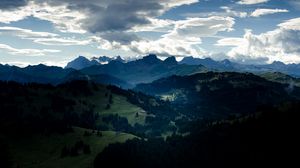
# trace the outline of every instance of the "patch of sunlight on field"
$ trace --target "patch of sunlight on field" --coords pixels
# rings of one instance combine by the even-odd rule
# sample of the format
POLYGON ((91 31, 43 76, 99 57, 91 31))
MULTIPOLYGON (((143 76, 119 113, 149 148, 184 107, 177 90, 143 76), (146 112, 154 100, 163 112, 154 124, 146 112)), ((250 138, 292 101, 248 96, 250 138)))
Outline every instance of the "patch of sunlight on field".
POLYGON ((144 125, 145 123, 145 119, 147 115, 147 113, 141 108, 128 102, 125 97, 114 95, 113 96, 113 103, 111 104, 111 108, 103 111, 99 112, 100 116, 104 116, 112 114, 118 114, 119 116, 127 118, 130 125, 134 126, 135 123, 140 123, 138 124, 144 125), (137 114, 138 112, 138 116, 137 114))

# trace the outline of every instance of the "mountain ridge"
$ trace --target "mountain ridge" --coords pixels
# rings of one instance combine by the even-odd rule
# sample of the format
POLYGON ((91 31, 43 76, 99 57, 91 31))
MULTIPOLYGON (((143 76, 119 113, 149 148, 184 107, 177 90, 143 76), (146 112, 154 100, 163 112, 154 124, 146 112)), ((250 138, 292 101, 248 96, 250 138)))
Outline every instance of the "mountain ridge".
MULTIPOLYGON (((300 77, 300 64, 286 64, 279 61, 275 61, 270 64, 243 64, 231 61, 227 59, 222 60, 218 61, 213 59, 209 57, 203 58, 198 58, 190 56, 184 57, 181 61, 177 61, 174 56, 168 57, 164 61, 160 59, 154 54, 150 54, 139 59, 125 61, 124 59, 119 56, 111 58, 106 56, 94 57, 89 61, 91 62, 84 64, 86 65, 79 68, 74 67, 79 70, 91 67, 91 66, 98 65, 107 64, 113 61, 118 61, 124 63, 137 62, 142 61, 149 64, 165 62, 168 62, 169 65, 181 64, 192 65, 202 65, 206 67, 210 70, 217 71, 225 71, 246 72, 250 72, 259 74, 267 71, 278 72, 284 73, 294 77, 300 77)), ((66 68, 73 68, 67 65, 66 68)), ((70 63, 73 61, 69 62, 70 63)))
POLYGON ((139 91, 150 95, 158 97, 164 100, 169 101, 180 111, 193 116, 199 116, 203 115, 205 116, 216 117, 229 114, 233 112, 236 113, 247 113, 255 110, 259 105, 268 104, 277 104, 283 101, 295 100, 299 100, 300 96, 300 87, 295 87, 291 90, 288 84, 283 84, 267 80, 251 73, 223 72, 207 72, 205 73, 200 73, 187 76, 178 76, 174 75, 156 80, 151 83, 139 84, 134 88, 135 91, 139 91))
MULTIPOLYGON (((98 65, 85 68, 81 70, 84 74, 92 75, 101 73, 105 73, 121 79, 130 83, 135 84, 145 82, 150 82, 157 79, 175 74, 180 75, 186 75, 199 72, 203 72, 207 69, 201 65, 182 65, 175 63, 173 57, 173 63, 170 67, 168 60, 165 62, 157 58, 157 55, 151 54, 147 56, 137 60, 124 63, 117 61, 111 61, 110 63, 103 65, 98 65)), ((172 59, 171 62, 172 64, 172 59)))

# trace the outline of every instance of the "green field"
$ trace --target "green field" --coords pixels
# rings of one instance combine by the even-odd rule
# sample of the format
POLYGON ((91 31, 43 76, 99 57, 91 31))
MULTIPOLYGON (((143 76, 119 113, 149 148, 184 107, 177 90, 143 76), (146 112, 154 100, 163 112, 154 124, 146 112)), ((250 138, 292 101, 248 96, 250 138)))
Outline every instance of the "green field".
POLYGON ((121 95, 112 94, 113 103, 109 105, 112 107, 110 109, 106 109, 107 103, 108 105, 109 100, 108 96, 105 96, 105 94, 111 95, 110 91, 105 88, 100 87, 100 89, 99 90, 94 92, 92 96, 79 98, 74 99, 78 102, 77 104, 77 108, 85 108, 85 105, 81 106, 81 105, 80 101, 84 101, 89 103, 95 105, 95 112, 99 113, 100 118, 109 115, 114 114, 118 114, 119 116, 127 118, 128 121, 130 125, 134 126, 135 123, 140 123, 138 124, 144 125, 147 114, 143 109, 127 101, 126 97, 120 96, 121 95), (139 114, 136 116, 137 112, 139 114))
MULTIPOLYGON (((143 109, 127 101, 126 97, 112 93, 106 86, 100 85, 95 86, 89 85, 74 91, 71 84, 63 87, 51 88, 40 88, 38 87, 26 88, 29 96, 15 96, 13 100, 12 100, 14 104, 18 104, 24 108, 22 109, 23 115, 39 117, 48 112, 53 115, 52 117, 58 120, 63 119, 63 113, 57 113, 53 111, 47 111, 42 109, 51 109, 53 101, 56 97, 61 98, 57 101, 70 100, 74 102, 73 106, 66 109, 80 118, 84 112, 91 111, 98 114, 99 118, 95 118, 96 124, 95 126, 103 125, 107 127, 109 131, 101 131, 102 136, 100 136, 90 130, 77 127, 74 127, 73 132, 63 134, 53 133, 47 136, 42 132, 32 134, 20 133, 16 130, 14 135, 10 134, 6 136, 3 136, 4 142, 7 142, 14 167, 19 168, 65 168, 69 167, 76 168, 89 168, 93 167, 93 161, 97 154, 101 152, 107 145, 118 142, 122 143, 129 139, 135 138, 135 135, 122 132, 115 132, 112 126, 102 121, 103 117, 117 114, 121 117, 127 118, 129 124, 133 127, 136 123, 144 125, 147 114, 143 109), (61 157, 62 150, 66 146, 70 151, 78 141, 83 141, 84 145, 88 145, 91 150, 91 154, 84 154, 81 148, 78 156, 71 156, 61 157), (92 136, 84 136, 85 132, 92 133, 92 136), (92 92, 87 94, 86 93, 85 89, 92 92), (107 110, 107 104, 110 104, 110 108, 107 110), (112 102, 110 102, 110 97, 112 97, 112 102)), ((14 121, 15 117, 10 120, 14 121)))
MULTIPOLYGON (((37 135, 32 137, 16 138, 18 139, 10 138, 8 141, 10 142, 9 147, 13 157, 12 163, 15 163, 14 167, 27 168, 64 168, 68 167, 77 168, 88 168, 93 167, 92 163, 96 155, 102 151, 108 144, 119 142, 124 142, 129 139, 137 137, 131 134, 114 132, 115 131, 102 131, 103 136, 101 137, 96 135, 96 132, 90 136, 84 136, 85 131, 91 132, 93 131, 77 127, 74 127, 74 132, 63 134, 55 134, 48 136, 37 135), (62 158, 61 155, 61 151, 64 146, 71 146, 81 139, 84 143, 89 145, 91 149, 91 154, 81 154, 78 156, 73 157, 69 156, 62 158)), ((96 90, 92 96, 84 97, 74 97, 74 100, 77 101, 75 110, 81 111, 83 109, 87 108, 85 101, 95 106, 94 110, 100 115, 99 123, 102 117, 112 114, 118 114, 119 116, 127 118, 129 123, 133 126, 135 123, 144 124, 147 115, 143 109, 128 102, 125 97, 113 94, 113 102, 110 109, 105 109, 108 102, 108 97, 104 94, 111 94, 110 91, 101 86, 97 92, 96 90), (135 116, 137 112, 139 116, 135 116)))
POLYGON ((58 134, 47 136, 37 136, 15 139, 10 140, 9 146, 13 155, 13 163, 15 163, 15 167, 19 166, 21 168, 64 168, 68 167, 77 168, 90 168, 96 155, 100 152, 109 144, 119 142, 124 142, 129 139, 135 138, 136 136, 130 134, 113 132, 114 131, 102 131, 103 136, 97 136, 96 133, 89 136, 83 136, 85 131, 93 132, 90 130, 75 127, 74 132, 61 135, 62 134, 58 134), (81 154, 78 156, 73 157, 69 156, 61 158, 61 151, 64 146, 71 146, 75 144, 77 140, 82 140, 86 144, 90 145, 91 150, 91 154, 81 154))
POLYGON ((115 95, 113 95, 113 103, 111 106, 111 108, 106 110, 102 111, 99 112, 100 116, 104 116, 112 114, 118 114, 119 116, 127 118, 130 125, 134 126, 135 123, 140 123, 138 124, 144 125, 145 123, 145 119, 147 115, 147 113, 141 108, 128 102, 127 102, 126 98, 121 96, 115 95), (137 112, 139 114, 136 116, 137 112))

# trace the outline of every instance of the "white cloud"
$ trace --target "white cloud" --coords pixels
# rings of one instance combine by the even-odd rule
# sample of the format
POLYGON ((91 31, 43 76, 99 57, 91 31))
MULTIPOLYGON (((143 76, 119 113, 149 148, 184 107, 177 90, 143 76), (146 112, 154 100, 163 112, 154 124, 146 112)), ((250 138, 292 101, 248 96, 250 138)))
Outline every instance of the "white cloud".
POLYGON ((42 56, 48 53, 56 53, 60 52, 60 50, 44 49, 18 49, 5 44, 0 44, 0 50, 1 50, 8 53, 9 54, 13 55, 30 56, 42 56))
POLYGON ((251 13, 251 16, 254 17, 259 17, 265 15, 273 14, 278 13, 284 13, 289 12, 288 10, 284 9, 256 9, 255 11, 251 13))
MULTIPOLYGON (((148 41, 132 42, 130 46, 127 46, 129 51, 130 50, 139 54, 143 54, 152 53, 162 56, 181 56, 192 55, 196 56, 203 55, 205 52, 195 44, 193 44, 197 42, 190 42, 182 40, 177 40, 167 37, 163 37, 163 38, 153 41, 148 41)), ((198 39, 197 43, 200 44, 202 40, 198 39)))
POLYGON ((240 0, 238 3, 238 4, 249 5, 257 4, 262 3, 268 2, 270 0, 240 0))
POLYGON ((135 52, 141 54, 151 53, 155 53, 161 56, 167 56, 171 55, 176 56, 185 56, 187 55, 200 56, 208 53, 203 50, 198 45, 202 43, 201 38, 204 37, 208 37, 215 36, 218 32, 225 31, 231 31, 234 24, 234 19, 230 17, 213 16, 208 18, 189 18, 185 20, 174 21, 174 26, 173 30, 168 33, 163 35, 160 39, 152 41, 150 40, 145 40, 137 42, 137 41, 132 42, 130 46, 126 46, 127 49, 135 52))
POLYGON ((69 38, 36 38, 38 39, 33 39, 34 42, 37 43, 45 45, 54 46, 60 45, 64 46, 79 45, 87 45, 91 43, 91 40, 80 40, 69 38))
POLYGON ((247 12, 243 12, 237 11, 232 10, 231 8, 226 6, 222 6, 221 9, 225 10, 225 16, 229 16, 236 17, 244 18, 247 17, 248 13, 247 15, 247 12))
POLYGON ((87 14, 82 11, 74 10, 69 9, 68 6, 64 5, 56 6, 52 6, 46 3, 31 3, 32 11, 32 16, 40 19, 52 22, 56 28, 62 32, 80 33, 84 33, 87 31, 83 29, 83 24, 84 24, 83 20, 87 18, 87 14))
POLYGON ((86 45, 90 43, 92 41, 88 39, 86 40, 82 40, 71 38, 64 38, 57 34, 46 32, 37 32, 27 29, 20 28, 16 27, 10 27, 4 26, 6 27, 0 27, 0 34, 6 34, 8 35, 20 37, 20 38, 25 39, 31 40, 36 43, 46 45, 60 45, 64 46, 77 45, 86 45))
POLYGON ((163 19, 149 18, 150 23, 146 25, 138 25, 133 27, 129 32, 141 32, 145 31, 154 32, 167 32, 171 30, 175 23, 175 21, 167 19, 163 19))
POLYGON ((2 62, 0 60, 0 64, 4 65, 8 64, 6 65, 12 65, 24 68, 25 67, 29 65, 31 63, 24 61, 16 61, 2 62))
POLYGON ((175 0, 164 0, 166 1, 161 1, 160 3, 167 8, 173 8, 178 6, 187 5, 188 5, 199 2, 199 0, 179 0, 173 1, 175 0))
POLYGON ((5 23, 7 24, 13 22, 19 21, 24 19, 31 15, 32 11, 31 7, 29 6, 25 6, 14 10, 9 10, 9 11, 1 9, 0 10, 1 15, 0 16, 0 23, 5 23))
POLYGON ((284 22, 278 25, 280 28, 284 29, 295 30, 300 31, 300 18, 293 18, 295 19, 291 19, 284 22))
POLYGON ((0 60, 0 64, 6 65, 5 64, 9 65, 13 66, 12 65, 24 68, 25 67, 29 66, 29 65, 33 66, 34 65, 43 64, 48 66, 52 66, 65 67, 68 62, 69 61, 45 61, 33 63, 31 62, 21 61, 17 61, 1 62, 0 60))
POLYGON ((242 44, 245 44, 246 42, 246 40, 242 38, 225 38, 218 40, 216 45, 219 46, 238 46, 242 44))
POLYGON ((69 60, 65 61, 43 61, 39 63, 36 64, 43 64, 48 66, 52 66, 65 67, 69 61, 69 60))
POLYGON ((230 17, 212 16, 213 17, 203 18, 188 18, 185 20, 180 20, 175 22, 175 27, 172 32, 164 36, 166 36, 179 37, 180 39, 184 38, 197 37, 208 37, 216 34, 221 31, 230 31, 234 30, 232 28, 235 23, 234 18, 230 17))
POLYGON ((44 2, 42 3, 38 3, 34 1, 29 1, 28 5, 18 8, 10 10, 6 10, 0 9, 1 14, 0 17, 0 22, 5 23, 9 23, 19 21, 25 19, 30 16, 38 18, 42 20, 50 21, 59 30, 63 32, 82 33, 86 32, 86 31, 82 29, 83 19, 86 19, 86 15, 82 12, 74 10, 69 9, 66 5, 54 6, 49 5, 49 4, 44 2))
POLYGON ((16 36, 24 38, 45 38, 56 37, 60 35, 52 33, 46 32, 35 32, 31 30, 27 29, 20 28, 16 27, 12 27, 4 26, 5 27, 0 27, 0 33, 2 33, 16 36))
POLYGON ((287 63, 300 63, 300 18, 296 18, 294 19, 288 20, 278 25, 279 28, 268 32, 257 35, 253 34, 251 30, 246 30, 246 32, 242 38, 227 38, 219 40, 216 45, 223 46, 235 46, 228 52, 228 56, 237 61, 243 62, 270 63, 276 61, 281 61, 287 63))
POLYGON ((92 41, 99 43, 99 48, 108 50, 117 49, 121 49, 134 52, 138 54, 143 54, 154 53, 161 56, 182 56, 191 55, 196 56, 205 55, 209 54, 199 47, 202 42, 201 37, 211 37, 215 36, 218 32, 225 31, 231 31, 234 24, 234 18, 228 17, 213 16, 206 18, 188 18, 184 20, 175 21, 167 20, 171 24, 166 24, 169 30, 157 40, 147 40, 143 39, 138 41, 132 41, 128 44, 124 45, 115 41, 111 42, 105 39, 96 36, 92 37, 92 41))
POLYGON ((246 12, 240 11, 236 11, 231 8, 231 7, 226 6, 222 6, 219 8, 225 11, 215 12, 201 12, 191 13, 187 13, 183 14, 183 16, 190 17, 205 17, 218 16, 227 17, 225 16, 230 17, 235 17, 244 18, 248 16, 248 13, 246 12))

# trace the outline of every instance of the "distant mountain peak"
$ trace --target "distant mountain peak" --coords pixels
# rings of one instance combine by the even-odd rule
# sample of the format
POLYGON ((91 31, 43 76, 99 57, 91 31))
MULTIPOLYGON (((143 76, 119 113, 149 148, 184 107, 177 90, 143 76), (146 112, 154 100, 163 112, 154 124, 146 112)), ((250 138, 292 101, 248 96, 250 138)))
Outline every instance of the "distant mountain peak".
POLYGON ((72 68, 78 70, 82 69, 86 67, 93 66, 91 65, 96 65, 100 64, 98 62, 94 60, 90 60, 83 56, 78 56, 77 58, 70 62, 69 62, 65 68, 72 68))
POLYGON ((272 65, 279 65, 283 66, 286 65, 282 62, 278 61, 274 61, 273 63, 272 61, 272 65))
POLYGON ((157 55, 155 54, 150 54, 146 56, 143 58, 151 59, 149 58, 156 59, 157 59, 157 55))
POLYGON ((112 58, 105 56, 101 56, 93 60, 96 60, 100 62, 102 64, 103 63, 107 63, 111 61, 112 59, 112 58))
POLYGON ((90 61, 85 57, 80 55, 73 60, 73 61, 84 60, 90 61))
POLYGON ((117 56, 115 59, 115 61, 123 62, 124 64, 125 60, 120 56, 117 56))
POLYGON ((211 61, 216 61, 212 59, 213 58, 207 57, 202 60, 211 61))
POLYGON ((160 62, 161 62, 161 60, 157 58, 158 57, 154 54, 150 54, 147 56, 143 57, 142 61, 146 62, 144 63, 154 64, 160 62))
POLYGON ((29 65, 26 67, 47 67, 47 65, 40 63, 41 64, 33 65, 29 65))
POLYGON ((220 62, 226 66, 231 66, 232 64, 232 62, 230 60, 226 59, 225 59, 220 62))
POLYGON ((86 59, 87 59, 87 58, 81 55, 80 55, 76 58, 86 59))
POLYGON ((173 56, 169 57, 163 61, 165 62, 163 63, 170 65, 176 65, 179 63, 175 60, 177 59, 173 56))

